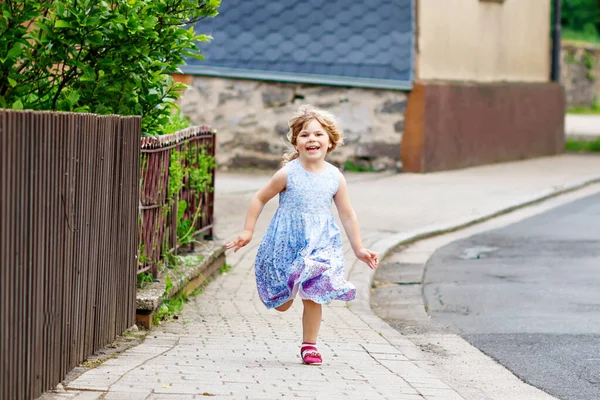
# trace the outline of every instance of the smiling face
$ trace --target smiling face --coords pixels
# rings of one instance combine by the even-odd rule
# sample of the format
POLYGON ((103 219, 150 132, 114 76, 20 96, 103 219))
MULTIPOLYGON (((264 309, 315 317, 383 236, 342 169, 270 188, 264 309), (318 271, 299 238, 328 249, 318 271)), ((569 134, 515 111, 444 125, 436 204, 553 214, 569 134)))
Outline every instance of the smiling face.
POLYGON ((329 136, 324 128, 315 118, 306 123, 300 132, 297 137, 295 146, 300 156, 311 160, 318 159, 324 159, 331 145, 329 136))

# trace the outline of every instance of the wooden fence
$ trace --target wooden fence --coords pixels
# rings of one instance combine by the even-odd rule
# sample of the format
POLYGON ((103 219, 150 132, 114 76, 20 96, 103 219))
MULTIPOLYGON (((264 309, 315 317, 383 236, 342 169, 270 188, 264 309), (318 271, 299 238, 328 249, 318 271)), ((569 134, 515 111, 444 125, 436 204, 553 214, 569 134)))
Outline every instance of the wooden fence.
POLYGON ((114 340, 116 336, 135 323, 136 257, 138 252, 138 191, 140 156, 140 118, 82 114, 0 111, 0 399, 32 399, 59 383, 70 370, 95 351, 114 340))
POLYGON ((158 272, 158 264, 164 261, 166 255, 177 252, 178 247, 187 243, 193 247, 193 239, 201 234, 207 238, 212 237, 215 163, 215 134, 207 126, 195 126, 170 135, 142 138, 140 167, 141 171, 140 190, 141 227, 140 232, 140 261, 138 265, 138 274, 150 270, 155 278, 158 272))

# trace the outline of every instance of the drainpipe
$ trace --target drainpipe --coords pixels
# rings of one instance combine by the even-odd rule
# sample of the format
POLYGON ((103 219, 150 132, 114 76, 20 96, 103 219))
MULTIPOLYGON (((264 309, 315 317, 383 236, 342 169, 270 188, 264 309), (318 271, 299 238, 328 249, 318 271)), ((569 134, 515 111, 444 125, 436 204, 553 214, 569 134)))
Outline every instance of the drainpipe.
POLYGON ((561 0, 554 0, 554 20, 552 26, 552 53, 551 76, 551 80, 554 82, 560 82, 560 63, 561 41, 561 0))

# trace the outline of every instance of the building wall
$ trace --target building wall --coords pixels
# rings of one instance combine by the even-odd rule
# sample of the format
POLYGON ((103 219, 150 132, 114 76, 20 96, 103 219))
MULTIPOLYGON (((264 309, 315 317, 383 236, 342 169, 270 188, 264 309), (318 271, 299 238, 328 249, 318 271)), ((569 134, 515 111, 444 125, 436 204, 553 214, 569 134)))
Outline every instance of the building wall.
POLYGON ((403 169, 408 172, 430 172, 558 154, 564 152, 564 115, 565 107, 563 86, 556 83, 501 83, 417 82, 409 96, 406 118, 406 125, 402 145, 403 169))
POLYGON ((348 161, 355 166, 377 170, 394 169, 399 165, 401 136, 404 129, 404 112, 406 105, 406 93, 400 91, 351 88, 282 83, 185 75, 175 77, 191 86, 182 97, 181 106, 183 113, 191 118, 194 124, 207 124, 217 130, 217 161, 220 168, 263 168, 272 169, 278 167, 286 150, 288 121, 299 105, 306 103, 332 111, 340 120, 346 139, 346 144, 336 149, 327 159, 340 167, 348 161))
POLYGON ((500 81, 549 82, 551 45, 550 32, 550 0, 506 0, 499 2, 476 0, 417 0, 418 41, 416 71, 418 80, 450 80, 484 82, 500 81))

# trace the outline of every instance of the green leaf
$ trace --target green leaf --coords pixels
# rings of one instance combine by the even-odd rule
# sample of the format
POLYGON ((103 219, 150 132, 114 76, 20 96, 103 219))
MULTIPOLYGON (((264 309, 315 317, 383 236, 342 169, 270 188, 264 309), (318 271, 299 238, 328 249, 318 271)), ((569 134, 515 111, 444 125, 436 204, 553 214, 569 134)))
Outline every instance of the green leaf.
POLYGON ((103 45, 104 43, 102 34, 99 32, 93 32, 85 37, 85 41, 90 44, 95 45, 103 45))
POLYGON ((50 33, 51 31, 50 26, 44 22, 42 21, 37 21, 34 23, 34 27, 35 26, 46 33, 50 33))
POLYGON ((8 52, 7 55, 7 59, 15 59, 21 55, 22 54, 21 47, 22 49, 22 44, 18 42, 19 43, 15 43, 8 52))
POLYGON ((72 26, 69 22, 62 20, 57 20, 55 23, 55 28, 72 28, 72 26))
POLYGON ((22 100, 16 100, 12 105, 12 109, 17 110, 23 110, 24 107, 21 101, 22 100))
POLYGON ((154 16, 149 16, 144 19, 144 25, 148 27, 153 27, 157 24, 158 20, 159 19, 154 16))
POLYGON ((214 38, 211 36, 202 34, 195 37, 196 40, 204 42, 208 42, 212 40, 214 38))
POLYGON ((61 2, 55 2, 56 12, 59 16, 63 16, 66 14, 66 10, 65 5, 61 2))
POLYGON ((8 80, 9 84, 14 88, 16 85, 17 87, 17 81, 16 81, 13 79, 9 77, 8 80))
POLYGON ((76 104, 80 97, 80 93, 74 91, 70 93, 67 98, 72 106, 76 104))
POLYGON ((0 96, 0 107, 3 108, 7 108, 7 104, 5 98, 2 96, 0 96))
POLYGON ((102 20, 98 17, 90 17, 85 21, 84 26, 95 26, 100 25, 101 21, 102 20))

